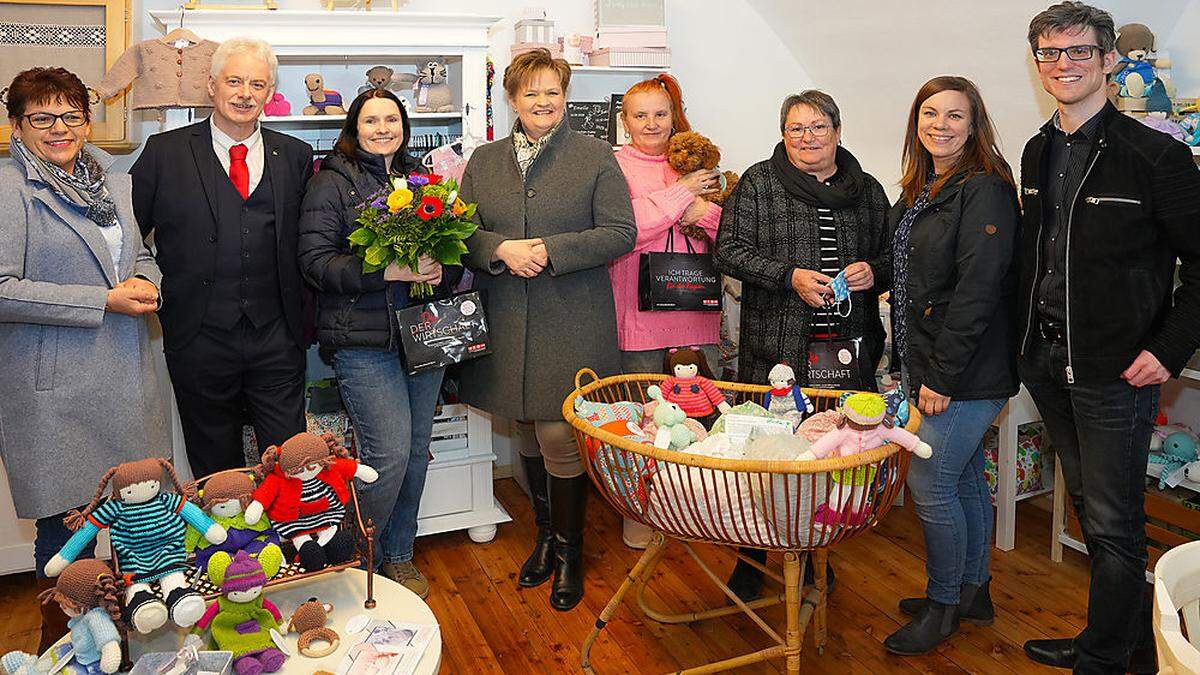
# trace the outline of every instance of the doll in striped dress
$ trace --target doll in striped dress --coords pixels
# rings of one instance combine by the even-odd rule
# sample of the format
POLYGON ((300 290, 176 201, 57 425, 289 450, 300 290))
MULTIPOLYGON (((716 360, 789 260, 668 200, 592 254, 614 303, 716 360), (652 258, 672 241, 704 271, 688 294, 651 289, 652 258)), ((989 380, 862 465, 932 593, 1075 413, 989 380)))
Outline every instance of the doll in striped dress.
POLYGON ((180 627, 190 627, 204 614, 205 606, 202 596, 188 585, 185 572, 188 568, 184 543, 186 526, 190 525, 200 531, 209 542, 220 544, 226 539, 226 531, 193 503, 189 502, 171 464, 165 459, 149 458, 119 465, 106 472, 91 503, 82 512, 72 511, 63 522, 75 533, 45 567, 46 577, 57 577, 79 554, 85 545, 94 539, 102 528, 109 528, 113 552, 128 583, 125 593, 125 611, 129 621, 139 633, 147 634, 165 624, 168 617, 180 627), (154 595, 150 584, 157 582, 165 602, 154 595), (175 491, 163 491, 164 476, 172 482, 175 491), (104 492, 111 482, 112 496, 105 499, 104 492))
POLYGON ((357 478, 368 484, 378 479, 378 473, 372 468, 349 457, 347 451, 337 444, 332 434, 321 436, 305 432, 292 437, 279 447, 271 446, 263 453, 260 473, 264 477, 245 513, 246 522, 252 526, 266 513, 280 536, 291 541, 296 550, 299 563, 308 572, 349 560, 353 553, 353 536, 340 528, 349 495, 349 481, 357 478))

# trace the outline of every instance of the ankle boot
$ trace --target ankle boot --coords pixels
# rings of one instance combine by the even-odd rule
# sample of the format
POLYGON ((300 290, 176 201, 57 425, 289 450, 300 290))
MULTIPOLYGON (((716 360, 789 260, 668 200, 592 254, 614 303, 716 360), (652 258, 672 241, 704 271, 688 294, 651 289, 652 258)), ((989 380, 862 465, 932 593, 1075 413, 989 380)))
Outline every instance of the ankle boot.
MULTIPOLYGON (((959 614, 959 619, 981 626, 991 626, 994 622, 995 612, 989 590, 990 579, 979 586, 967 583, 963 584, 960 591, 959 614)), ((899 608, 902 613, 911 616, 917 615, 923 608, 927 601, 927 597, 907 598, 900 601, 899 608)))
MULTIPOLYGON (((48 603, 40 605, 41 615, 41 632, 38 650, 39 655, 44 653, 47 649, 68 632, 67 625, 68 619, 57 602, 52 601, 48 603)), ((36 578, 36 584, 39 594, 48 589, 55 587, 57 580, 52 578, 36 578)))
POLYGON ((542 457, 531 458, 522 456, 521 459, 528 479, 534 517, 537 528, 534 549, 521 567, 518 583, 523 587, 534 587, 546 582, 554 573, 554 556, 547 477, 542 457))
POLYGON ((885 639, 884 645, 888 652, 905 656, 921 655, 933 650, 937 645, 958 632, 959 626, 958 606, 943 604, 927 599, 925 606, 910 622, 885 639))
POLYGON ((549 483, 550 501, 554 551, 554 576, 550 599, 551 604, 556 610, 567 611, 577 605, 583 597, 583 565, 582 550, 584 519, 589 480, 586 474, 572 478, 566 479, 551 476, 549 483))
MULTIPOLYGON (((726 583, 736 596, 745 603, 760 597, 763 578, 762 571, 744 562, 739 558, 729 578, 726 583)), ((765 550, 741 547, 737 550, 742 554, 761 564, 766 564, 767 554, 765 550)))

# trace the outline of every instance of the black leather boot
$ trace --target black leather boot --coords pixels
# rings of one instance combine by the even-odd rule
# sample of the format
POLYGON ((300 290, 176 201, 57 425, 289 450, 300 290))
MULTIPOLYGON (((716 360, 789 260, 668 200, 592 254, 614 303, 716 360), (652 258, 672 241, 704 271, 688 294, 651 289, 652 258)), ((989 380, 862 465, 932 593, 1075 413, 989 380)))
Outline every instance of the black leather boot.
POLYGON ((884 646, 891 653, 906 656, 914 656, 924 654, 934 649, 937 645, 958 632, 959 627, 958 606, 942 604, 928 599, 924 608, 907 624, 885 639, 884 646))
POLYGON ((522 566, 518 582, 521 587, 534 587, 546 582, 554 573, 554 558, 547 476, 542 457, 522 457, 521 459, 528 480, 533 512, 537 529, 534 548, 522 566))
MULTIPOLYGON (((989 591, 990 579, 980 586, 964 583, 960 589, 959 619, 981 626, 988 626, 994 624, 995 612, 989 591)), ((902 599, 899 603, 899 608, 901 612, 909 616, 915 616, 922 610, 927 602, 927 597, 902 599)))
POLYGON ((589 480, 586 474, 572 478, 566 479, 551 476, 549 480, 550 506, 554 552, 554 576, 549 603, 557 610, 566 611, 576 606, 583 597, 583 564, 582 549, 584 520, 589 480))

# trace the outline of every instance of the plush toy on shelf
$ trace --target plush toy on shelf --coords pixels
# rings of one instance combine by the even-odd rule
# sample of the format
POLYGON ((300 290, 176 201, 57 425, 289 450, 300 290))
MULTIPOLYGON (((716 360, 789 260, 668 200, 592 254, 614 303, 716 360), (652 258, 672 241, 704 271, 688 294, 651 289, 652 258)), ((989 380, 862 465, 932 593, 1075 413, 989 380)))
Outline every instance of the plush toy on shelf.
POLYGON ((410 90, 416 81, 417 77, 416 73, 396 73, 390 66, 378 65, 366 70, 367 83, 358 88, 357 93, 361 94, 374 89, 386 90, 398 93, 406 90, 410 90))
MULTIPOLYGON (((929 458, 932 453, 931 447, 907 430, 897 427, 887 418, 884 398, 878 394, 866 393, 854 393, 845 398, 840 407, 842 417, 837 427, 812 443, 810 451, 800 456, 800 461, 829 457, 847 457, 894 442, 921 458, 929 458)), ((865 487, 874 481, 877 467, 873 465, 829 472, 833 486, 830 491, 828 503, 820 506, 814 515, 814 521, 828 528, 861 524, 867 515, 865 487)))
POLYGON ((169 618, 181 627, 191 627, 205 611, 203 597, 189 586, 185 573, 186 569, 185 528, 190 525, 203 533, 206 540, 214 544, 224 543, 227 535, 224 529, 187 498, 172 465, 166 459, 150 458, 119 465, 106 472, 91 502, 82 512, 72 511, 63 522, 76 533, 46 565, 45 574, 49 577, 58 576, 79 554, 87 543, 94 539, 102 528, 109 528, 112 548, 128 584, 125 593, 125 608, 131 623, 139 633, 146 634, 164 625, 169 618), (161 489, 164 476, 169 478, 175 489, 171 492, 161 489), (164 602, 151 591, 153 582, 158 583, 164 602), (113 495, 105 501, 103 494, 111 481, 113 495))
POLYGON ((195 565, 200 569, 206 569, 211 556, 220 550, 232 555, 243 549, 251 555, 259 555, 265 548, 275 548, 281 558, 280 539, 265 516, 252 525, 246 522, 245 511, 253 499, 254 479, 245 471, 225 471, 209 477, 195 502, 208 512, 211 518, 226 530, 227 538, 220 544, 210 544, 198 530, 189 526, 185 540, 186 551, 195 553, 195 565))
POLYGON ((1154 35, 1150 28, 1142 24, 1132 23, 1123 26, 1119 29, 1116 45, 1120 58, 1112 76, 1113 80, 1118 86, 1118 96, 1125 98, 1143 98, 1146 90, 1156 79, 1153 67, 1149 60, 1154 46, 1154 35))
POLYGON ((1162 85, 1156 82, 1148 91, 1145 104, 1146 115, 1139 119, 1143 124, 1153 129, 1169 135, 1182 142, 1186 142, 1185 134, 1180 125, 1169 119, 1172 108, 1172 104, 1162 85))
POLYGON ((282 616, 278 608, 262 594, 268 579, 276 574, 282 565, 283 559, 278 547, 264 549, 260 555, 252 556, 245 551, 239 551, 232 557, 223 551, 213 554, 209 560, 207 570, 209 579, 220 588, 222 595, 210 606, 196 625, 196 632, 207 629, 216 648, 233 654, 233 669, 236 675, 254 675, 277 672, 282 668, 287 656, 275 643, 271 632, 279 630, 282 616))
POLYGON ((797 384, 794 370, 785 363, 779 363, 772 367, 767 378, 772 389, 765 395, 764 406, 771 413, 789 420, 793 425, 793 430, 798 428, 805 415, 813 413, 815 409, 812 401, 797 384))
POLYGON ((324 79, 319 73, 311 73, 305 76, 305 84, 310 104, 302 109, 302 115, 340 115, 346 113, 341 95, 336 91, 324 88, 324 79))
POLYGON ((299 562, 306 571, 317 571, 329 565, 348 561, 353 555, 354 543, 352 534, 340 528, 350 494, 350 481, 356 478, 371 484, 379 477, 374 469, 349 457, 347 451, 337 443, 332 433, 321 436, 304 432, 292 437, 279 447, 271 446, 263 454, 260 472, 265 475, 261 485, 253 492, 253 500, 245 509, 245 522, 253 526, 266 512, 280 536, 288 538, 296 549, 299 562))
POLYGON ((268 102, 264 105, 263 112, 265 116, 272 117, 287 116, 291 114, 291 105, 286 99, 282 93, 276 91, 268 102))
MULTIPOLYGON (((1149 464, 1161 466, 1158 484, 1160 490, 1175 485, 1168 481, 1173 474, 1183 469, 1199 459, 1197 437, 1193 434, 1183 431, 1177 431, 1170 434, 1164 439, 1160 451, 1149 453, 1149 464)), ((1187 473, 1180 476, 1187 477, 1187 473)))
POLYGON ((659 385, 664 399, 678 405, 689 417, 700 421, 707 428, 711 427, 720 413, 729 412, 730 405, 712 381, 714 377, 702 350, 697 347, 671 348, 664 357, 664 370, 670 375, 659 385))
POLYGON ((417 112, 454 112, 453 99, 453 93, 447 81, 447 66, 443 63, 431 60, 418 70, 413 89, 417 112))
POLYGON ((43 592, 38 596, 43 604, 56 601, 68 618, 67 625, 70 632, 70 642, 53 647, 50 657, 56 664, 67 652, 74 649, 74 657, 65 668, 53 668, 57 672, 73 675, 111 674, 118 672, 121 661, 121 607, 120 600, 122 583, 106 562, 95 559, 83 559, 71 563, 63 570, 54 587, 43 592))
POLYGON ((647 395, 659 402, 658 406, 654 408, 652 416, 656 426, 656 433, 654 443, 656 447, 678 451, 682 451, 697 440, 697 435, 684 423, 688 418, 683 409, 677 404, 665 399, 659 386, 651 385, 647 390, 647 395))

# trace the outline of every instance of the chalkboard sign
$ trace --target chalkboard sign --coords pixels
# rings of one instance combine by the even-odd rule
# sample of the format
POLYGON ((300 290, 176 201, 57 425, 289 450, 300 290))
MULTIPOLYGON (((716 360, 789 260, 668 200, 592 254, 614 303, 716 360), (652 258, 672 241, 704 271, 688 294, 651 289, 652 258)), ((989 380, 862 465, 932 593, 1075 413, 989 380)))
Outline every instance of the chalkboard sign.
POLYGON ((609 103, 608 134, 608 140, 613 146, 624 145, 625 141, 625 128, 620 113, 622 109, 623 94, 615 93, 611 95, 609 103))
POLYGON ((608 101, 568 101, 567 106, 567 112, 570 128, 577 132, 603 140, 609 140, 609 113, 610 107, 608 101))

